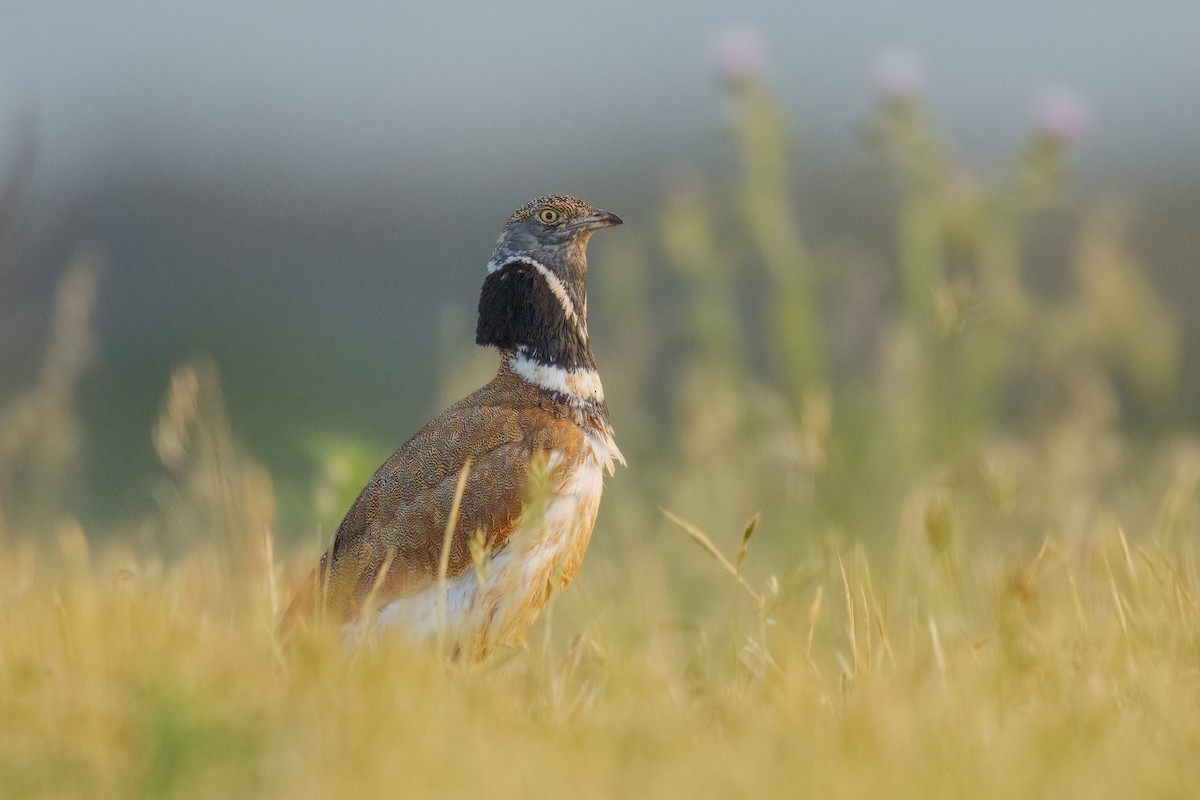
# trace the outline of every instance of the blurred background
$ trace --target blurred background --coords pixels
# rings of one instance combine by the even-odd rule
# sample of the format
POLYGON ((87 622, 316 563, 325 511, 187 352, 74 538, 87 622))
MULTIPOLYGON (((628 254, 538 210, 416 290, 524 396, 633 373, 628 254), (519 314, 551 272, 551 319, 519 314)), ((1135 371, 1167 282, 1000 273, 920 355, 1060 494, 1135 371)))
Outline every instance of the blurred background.
POLYGON ((198 469, 220 481, 249 465, 282 538, 316 546, 378 463, 446 403, 489 378, 496 357, 472 347, 476 296, 494 240, 510 211, 539 193, 575 193, 627 221, 592 243, 591 327, 619 441, 632 466, 614 479, 601 526, 635 540, 663 525, 658 505, 732 536, 759 510, 781 541, 836 531, 890 541, 909 518, 932 540, 976 517, 995 530, 1078 532, 1121 505, 1121 486, 1176 476, 1200 418, 1200 267, 1199 5, 1015 1, 988 9, 938 0, 898 3, 646 3, 256 4, 47 3, 11 1, 0 11, 0 507, 13 531, 68 513, 95 530, 161 536, 167 509, 185 506, 198 469))

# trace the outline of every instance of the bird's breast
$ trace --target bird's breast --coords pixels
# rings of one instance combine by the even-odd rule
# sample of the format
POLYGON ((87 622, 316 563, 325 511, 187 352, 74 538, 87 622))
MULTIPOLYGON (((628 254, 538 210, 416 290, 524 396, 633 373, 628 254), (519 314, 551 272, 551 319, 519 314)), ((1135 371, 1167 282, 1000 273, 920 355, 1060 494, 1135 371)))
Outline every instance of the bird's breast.
MULTIPOLYGON (((482 592, 479 605, 486 617, 487 638, 496 643, 507 643, 519 638, 526 628, 533 623, 555 591, 567 585, 578 572, 588 545, 597 515, 603 488, 603 469, 600 462, 588 451, 573 464, 565 463, 555 474, 555 492, 541 513, 531 510, 523 527, 492 561, 493 575, 482 592)), ((561 454, 552 454, 552 468, 556 458, 562 458, 561 454)))
MULTIPOLYGON (((479 657, 497 646, 514 642, 534 622, 554 592, 570 583, 580 568, 596 520, 602 492, 606 457, 599 447, 588 447, 572 457, 556 450, 550 457, 553 492, 542 509, 525 509, 521 527, 498 552, 491 554, 479 568, 468 570, 446 582, 444 607, 446 638, 458 652, 479 657)), ((377 625, 382 628, 400 628, 419 639, 435 635, 441 622, 440 588, 436 584, 414 595, 395 600, 378 610, 377 625)))

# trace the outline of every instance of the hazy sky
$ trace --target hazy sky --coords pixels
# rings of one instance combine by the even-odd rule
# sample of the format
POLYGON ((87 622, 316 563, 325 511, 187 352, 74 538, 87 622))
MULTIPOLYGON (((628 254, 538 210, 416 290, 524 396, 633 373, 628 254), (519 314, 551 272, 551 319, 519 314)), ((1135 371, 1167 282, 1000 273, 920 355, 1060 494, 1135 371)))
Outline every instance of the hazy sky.
POLYGON ((378 3, 66 3, 8 0, 0 13, 0 120, 34 113, 40 132, 43 176, 77 178, 130 148, 200 170, 238 154, 316 179, 323 176, 433 179, 456 166, 486 179, 587 152, 600 161, 617 153, 667 151, 692 131, 710 130, 718 108, 712 87, 712 39, 730 24, 757 26, 768 44, 768 72, 815 147, 843 141, 869 111, 871 64, 880 52, 899 45, 913 49, 924 61, 929 94, 963 148, 988 158, 1006 151, 1028 125, 1032 96, 1049 81, 1071 84, 1089 99, 1095 123, 1088 145, 1098 158, 1170 173, 1188 148, 1200 155, 1200 2, 1165 0, 1154 3, 1021 0, 990 4, 937 0, 902 3, 692 2, 378 3))

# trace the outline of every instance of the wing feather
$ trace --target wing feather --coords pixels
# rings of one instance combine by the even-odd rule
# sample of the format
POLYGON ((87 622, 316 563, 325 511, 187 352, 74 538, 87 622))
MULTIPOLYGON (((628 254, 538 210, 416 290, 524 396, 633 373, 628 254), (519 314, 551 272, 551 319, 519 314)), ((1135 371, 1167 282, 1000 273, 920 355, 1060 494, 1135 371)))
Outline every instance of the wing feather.
POLYGON ((347 512, 329 548, 284 615, 284 631, 320 605, 327 616, 344 621, 357 619, 374 588, 378 605, 419 592, 436 580, 439 558, 458 477, 468 458, 472 461, 449 554, 448 576, 453 577, 471 568, 470 542, 480 530, 494 553, 500 550, 520 524, 531 457, 538 452, 580 452, 584 433, 551 404, 540 402, 540 396, 507 379, 503 372, 493 382, 453 406, 418 431, 379 468, 347 512), (386 562, 388 571, 380 580, 379 576, 386 562))

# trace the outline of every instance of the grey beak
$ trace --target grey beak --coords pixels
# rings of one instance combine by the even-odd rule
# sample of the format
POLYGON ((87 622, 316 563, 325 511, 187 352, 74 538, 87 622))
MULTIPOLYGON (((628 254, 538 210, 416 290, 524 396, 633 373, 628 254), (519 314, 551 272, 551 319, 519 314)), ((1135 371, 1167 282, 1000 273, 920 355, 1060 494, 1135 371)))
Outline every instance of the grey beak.
POLYGON ((578 230, 592 230, 624 224, 620 217, 612 213, 598 210, 594 213, 568 223, 567 227, 578 230))

